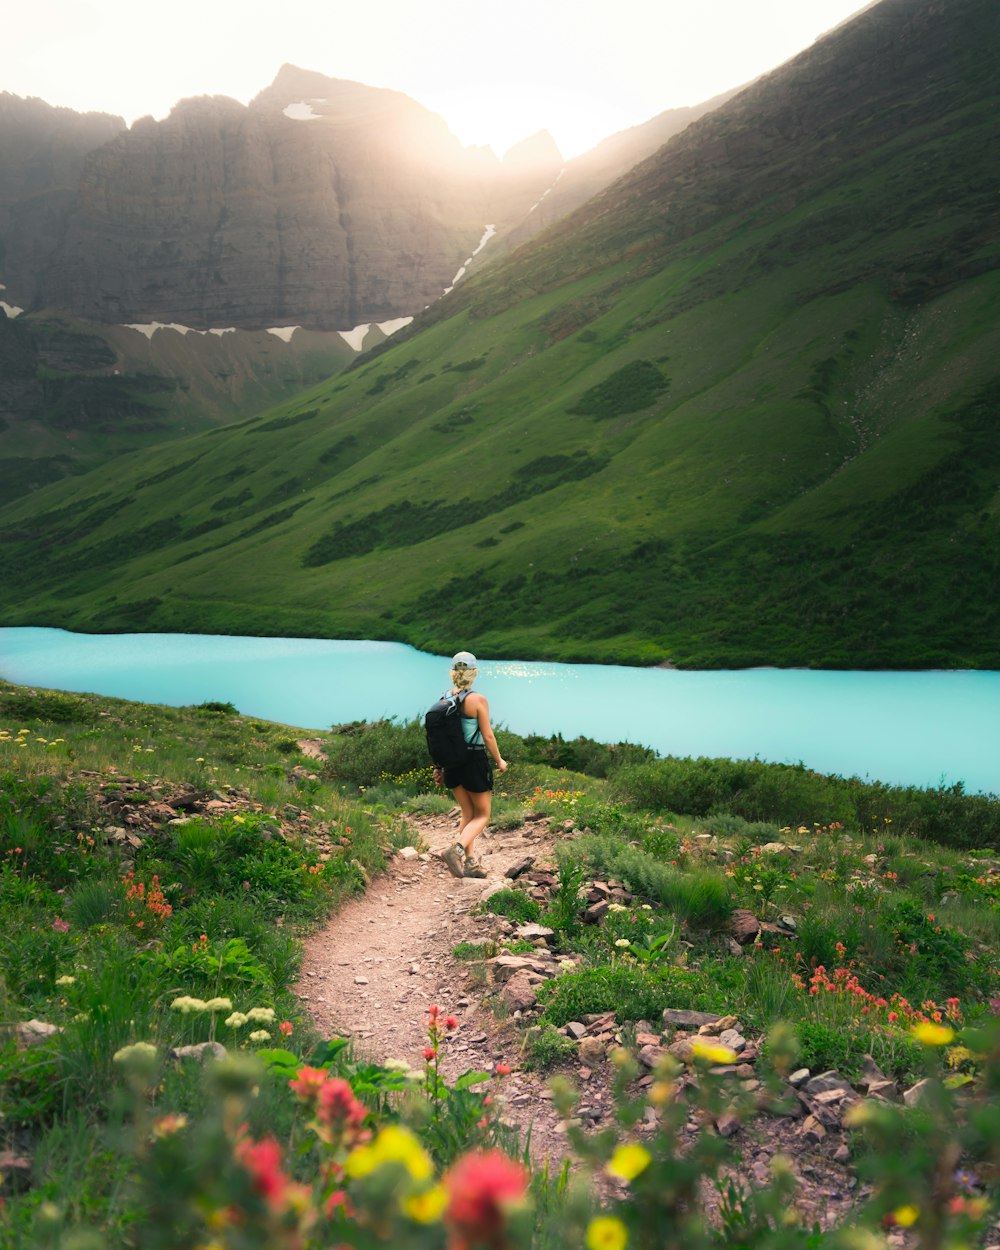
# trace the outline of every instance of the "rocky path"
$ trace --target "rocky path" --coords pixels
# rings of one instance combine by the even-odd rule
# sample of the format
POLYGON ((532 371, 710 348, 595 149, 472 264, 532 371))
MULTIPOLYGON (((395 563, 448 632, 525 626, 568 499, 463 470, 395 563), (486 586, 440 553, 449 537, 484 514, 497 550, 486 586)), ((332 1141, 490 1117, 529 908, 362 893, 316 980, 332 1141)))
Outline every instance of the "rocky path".
MULTIPOLYGON (((437 855, 454 839, 456 816, 424 817, 411 821, 420 854, 395 856, 386 873, 307 941, 298 993, 323 1034, 353 1037, 358 1053, 375 1061, 402 1060, 419 1070, 426 1038, 426 1010, 432 1003, 459 1019, 459 1027, 442 1042, 441 1073, 449 1082, 468 1069, 492 1072, 498 1062, 514 1069, 502 1082, 502 1118, 529 1136, 534 1161, 558 1163, 566 1152, 565 1127, 552 1105, 548 1074, 523 1070, 520 1048, 524 1020, 506 1018, 516 1007, 512 978, 501 990, 484 980, 481 964, 468 965, 451 954, 459 942, 482 942, 497 935, 504 922, 493 916, 471 914, 477 902, 507 882, 505 871, 531 855, 541 862, 551 857, 558 831, 541 821, 491 836, 478 846, 489 876, 483 880, 453 879, 437 855)), ((779 1152, 794 1159, 798 1183, 796 1206, 806 1223, 837 1224, 859 1197, 841 1134, 818 1125, 813 1138, 803 1134, 806 1122, 763 1115, 734 1138, 731 1174, 766 1183, 771 1158, 779 1152)), ((603 1057, 616 1042, 614 1021, 597 1018, 598 1058, 587 1067, 585 1037, 568 1072, 582 1090, 578 1112, 584 1124, 608 1123, 613 1109, 610 1066, 603 1057)), ((635 1039, 657 1050, 661 1037, 640 1035, 635 1039)), ((705 1205, 712 1210, 717 1200, 709 1194, 705 1205)))
MULTIPOLYGON (((425 849, 417 857, 395 857, 386 873, 337 913, 330 925, 307 940, 298 992, 318 1027, 328 1035, 352 1035, 360 1052, 377 1061, 399 1059, 421 1069, 428 1006, 435 1004, 459 1019, 459 1028, 442 1042, 441 1074, 450 1081, 468 1069, 492 1071, 497 1062, 519 1065, 518 1030, 500 1020, 483 1000, 483 986, 470 966, 453 958, 452 951, 460 941, 484 942, 495 932, 496 917, 471 915, 474 904, 506 883, 505 871, 528 855, 542 857, 552 850, 552 836, 546 825, 525 825, 513 831, 489 835, 477 844, 488 878, 455 880, 437 855, 455 840, 456 817, 436 816, 413 820, 414 842, 425 849)), ((544 1080, 531 1072, 515 1071, 504 1079, 504 1119, 524 1130, 531 1126, 532 1153, 540 1160, 562 1154, 563 1135, 544 1080)))

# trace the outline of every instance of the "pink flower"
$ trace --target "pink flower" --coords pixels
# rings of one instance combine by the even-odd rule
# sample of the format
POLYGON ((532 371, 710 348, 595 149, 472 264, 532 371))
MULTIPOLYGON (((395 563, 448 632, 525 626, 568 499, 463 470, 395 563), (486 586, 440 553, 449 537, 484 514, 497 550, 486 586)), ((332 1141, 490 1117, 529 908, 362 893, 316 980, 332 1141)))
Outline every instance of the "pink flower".
POLYGON ((291 1036, 294 1027, 291 1022, 286 1020, 279 1024, 279 1030, 284 1037, 291 1036))
POLYGON ((437 1053, 432 1046, 426 1046, 423 1051, 423 1058, 428 1062, 432 1062, 435 1058, 437 1053))
POLYGON ((331 1078, 320 1088, 317 1118, 322 1122, 342 1131, 347 1128, 356 1129, 362 1124, 367 1114, 367 1107, 355 1098, 350 1084, 342 1078, 331 1078))
POLYGON ((450 1198, 444 1217, 454 1234, 448 1250, 461 1250, 482 1245, 501 1250, 505 1243, 505 1225, 508 1210, 524 1197, 529 1177, 525 1169, 498 1150, 472 1152, 459 1159, 445 1175, 442 1180, 450 1198))
POLYGON ((281 1158, 281 1150, 277 1142, 272 1138, 268 1137, 257 1143, 248 1138, 238 1144, 235 1151, 236 1158, 252 1176, 255 1190, 262 1195, 271 1207, 281 1207, 288 1184, 288 1179, 280 1168, 281 1158))
POLYGON ((63 933, 68 932, 70 928, 70 924, 62 918, 56 918, 53 922, 52 927, 55 931, 63 933))
POLYGON ((289 1087, 298 1095, 300 1100, 308 1105, 313 1105, 318 1102, 319 1094, 327 1080, 328 1075, 327 1070, 304 1066, 299 1069, 296 1079, 288 1080, 289 1087))
POLYGON ((444 1024, 447 1030, 452 1031, 458 1027, 458 1021, 456 1017, 450 1015, 445 1018, 444 1024))

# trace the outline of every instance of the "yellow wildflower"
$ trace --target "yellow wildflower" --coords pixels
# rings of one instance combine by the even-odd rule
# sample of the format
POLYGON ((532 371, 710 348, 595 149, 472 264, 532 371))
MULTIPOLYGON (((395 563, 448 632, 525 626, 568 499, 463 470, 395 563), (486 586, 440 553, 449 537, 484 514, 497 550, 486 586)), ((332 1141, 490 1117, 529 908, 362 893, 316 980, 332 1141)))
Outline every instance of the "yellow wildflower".
POLYGON ((897 1226, 904 1228, 912 1227, 916 1222, 919 1216, 919 1209, 911 1204, 900 1206, 892 1214, 897 1226))
POLYGON ((650 1153, 641 1145, 637 1143, 628 1143, 617 1146, 611 1159, 605 1169, 608 1174, 630 1183, 647 1168, 652 1160, 650 1153))
POLYGON ((609 1216, 600 1216, 591 1220, 587 1228, 585 1242, 587 1250, 624 1250, 628 1240, 628 1232, 623 1222, 615 1217, 609 1216))
POLYGON ((442 1185, 437 1185, 422 1193, 410 1196, 405 1198, 402 1205, 405 1213, 412 1219, 418 1223, 427 1224, 433 1223, 441 1219, 448 1202, 448 1194, 442 1185))
POLYGON ((691 1054, 694 1059, 700 1059, 718 1065, 727 1065, 735 1063, 737 1059, 737 1053, 730 1048, 717 1043, 711 1043, 694 1039, 691 1044, 691 1054))
POLYGON ((944 1046, 950 1044, 954 1039, 956 1035, 953 1029, 948 1026, 934 1023, 930 1021, 923 1021, 914 1025, 911 1029, 912 1036, 923 1045, 932 1046, 944 1046))
POLYGON ((370 1175, 387 1163, 401 1163, 415 1181, 428 1181, 434 1173, 431 1160, 412 1133, 397 1125, 390 1125, 382 1129, 371 1144, 358 1147, 348 1157, 345 1164, 345 1173, 354 1180, 370 1175))

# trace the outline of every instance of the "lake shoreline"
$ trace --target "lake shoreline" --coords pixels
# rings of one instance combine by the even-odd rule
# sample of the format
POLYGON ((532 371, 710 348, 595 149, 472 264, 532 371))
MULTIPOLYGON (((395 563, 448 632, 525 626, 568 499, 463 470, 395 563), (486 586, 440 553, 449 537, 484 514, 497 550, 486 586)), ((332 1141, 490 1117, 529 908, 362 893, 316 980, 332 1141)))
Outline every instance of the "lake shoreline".
MULTIPOLYGON (((630 743, 647 747, 664 757, 751 760, 798 766, 827 775, 934 790, 959 785, 970 792, 1000 792, 1000 763, 990 745, 1000 740, 1000 673, 969 670, 910 672, 788 669, 690 670, 481 659, 479 685, 489 698, 493 722, 520 735, 630 743)), ((0 674, 17 683, 175 706, 229 702, 244 714, 310 730, 356 721, 417 720, 448 682, 448 659, 382 640, 328 640, 227 635, 81 634, 43 628, 0 629, 0 674)))

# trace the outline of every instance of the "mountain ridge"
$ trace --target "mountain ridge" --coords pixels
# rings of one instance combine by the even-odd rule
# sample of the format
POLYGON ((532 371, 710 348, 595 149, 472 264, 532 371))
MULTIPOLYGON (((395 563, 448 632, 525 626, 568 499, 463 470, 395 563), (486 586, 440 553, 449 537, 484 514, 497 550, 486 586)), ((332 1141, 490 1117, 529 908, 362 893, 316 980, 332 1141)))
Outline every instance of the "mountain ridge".
POLYGON ((5 623, 386 637, 446 652, 457 628, 478 654, 714 667, 771 664, 841 667, 1000 667, 997 439, 1000 269, 990 189, 998 183, 997 88, 990 69, 1000 36, 995 8, 984 0, 887 0, 790 63, 785 91, 781 69, 694 124, 602 195, 495 265, 486 267, 343 375, 260 417, 164 452, 153 473, 133 460, 2 513, 5 623))

